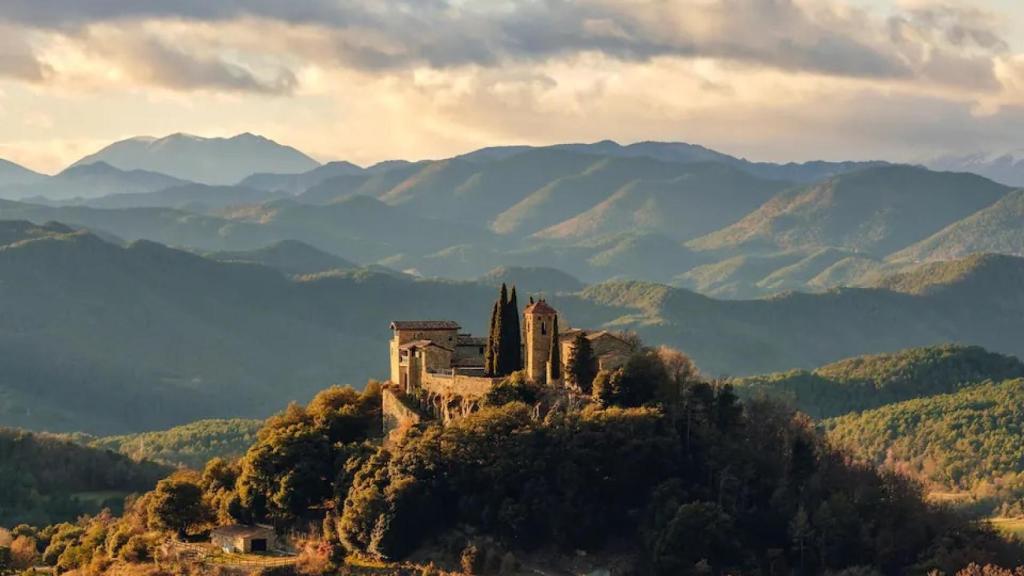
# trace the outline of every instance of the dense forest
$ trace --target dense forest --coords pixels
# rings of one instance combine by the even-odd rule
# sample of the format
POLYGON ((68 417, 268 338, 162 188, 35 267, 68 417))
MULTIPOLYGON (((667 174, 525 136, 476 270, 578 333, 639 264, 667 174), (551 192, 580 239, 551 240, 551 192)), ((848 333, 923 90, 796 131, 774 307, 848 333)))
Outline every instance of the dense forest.
POLYGON ((1020 441, 1024 428, 1024 380, 1017 379, 999 383, 988 382, 969 387, 953 393, 911 400, 858 414, 853 414, 825 421, 832 442, 871 465, 882 465, 920 479, 935 490, 966 493, 979 511, 1019 516, 1024 512, 1024 444, 1020 441))
POLYGON ((153 463, 137 462, 109 450, 83 447, 64 438, 15 430, 0 429, 0 526, 12 526, 19 523, 45 524, 74 518, 83 513, 95 513, 105 506, 118 511, 127 493, 147 491, 171 470, 153 463))
POLYGON ((76 440, 90 446, 106 449, 125 454, 136 460, 148 460, 174 466, 201 468, 210 460, 216 457, 234 459, 239 457, 255 442, 257 433, 264 423, 260 420, 248 419, 218 419, 199 421, 162 431, 96 438, 77 436, 76 440))
MULTIPOLYGON (((380 385, 371 382, 363 392, 337 386, 323 391, 306 406, 294 405, 265 422, 254 445, 238 460, 212 459, 201 472, 179 471, 130 504, 122 517, 101 515, 46 529, 25 528, 47 563, 80 574, 96 574, 161 557, 165 537, 200 538, 214 525, 235 522, 269 522, 282 533, 302 534, 297 569, 308 574, 331 574, 353 558, 385 565, 415 557, 428 575, 443 569, 475 574, 512 572, 535 553, 566 557, 617 558, 637 574, 773 573, 926 574, 933 570, 951 574, 973 562, 1015 565, 1024 559, 1024 551, 986 528, 926 502, 921 487, 899 474, 852 462, 828 443, 808 418, 781 403, 764 398, 741 401, 729 385, 704 381, 685 356, 669 349, 644 349, 613 374, 598 374, 591 398, 534 388, 516 373, 486 398, 480 411, 445 426, 429 423, 408 429, 398 442, 380 447, 380 385)), ((190 573, 192 566, 163 559, 164 569, 176 574, 190 573)))
POLYGON ((1017 358, 989 352, 977 346, 944 345, 931 347, 909 349, 894 353, 856 357, 829 364, 812 371, 800 370, 731 380, 741 396, 765 395, 787 401, 800 410, 816 418, 827 418, 907 400, 952 392, 963 386, 984 381, 1024 377, 1024 365, 1017 358))

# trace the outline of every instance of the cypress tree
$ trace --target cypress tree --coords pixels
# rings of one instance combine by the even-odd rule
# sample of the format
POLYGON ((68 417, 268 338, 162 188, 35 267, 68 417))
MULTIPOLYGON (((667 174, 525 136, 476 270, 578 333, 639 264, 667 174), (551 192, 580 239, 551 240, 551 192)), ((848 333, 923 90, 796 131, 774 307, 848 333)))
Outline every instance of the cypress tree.
POLYGON ((507 332, 504 334, 502 342, 507 348, 507 356, 508 362, 506 366, 506 374, 523 369, 522 346, 522 334, 517 299, 517 294, 515 286, 512 286, 511 295, 505 311, 503 319, 503 326, 507 327, 507 332))
POLYGON ((487 344, 485 349, 484 366, 485 374, 489 376, 495 374, 495 359, 494 348, 495 328, 498 320, 499 309, 497 300, 492 307, 492 314, 490 322, 490 326, 487 344))
MULTIPOLYGON (((509 360, 507 352, 506 336, 507 332, 506 312, 508 307, 508 294, 506 285, 503 283, 501 287, 499 297, 494 306, 487 350, 491 355, 489 376, 503 376, 508 374, 506 367, 509 360)), ((485 357, 485 369, 488 363, 485 357)))
POLYGON ((561 378, 561 361, 560 344, 558 336, 558 318, 556 314, 553 320, 551 329, 552 341, 549 353, 549 364, 552 378, 556 380, 561 378))

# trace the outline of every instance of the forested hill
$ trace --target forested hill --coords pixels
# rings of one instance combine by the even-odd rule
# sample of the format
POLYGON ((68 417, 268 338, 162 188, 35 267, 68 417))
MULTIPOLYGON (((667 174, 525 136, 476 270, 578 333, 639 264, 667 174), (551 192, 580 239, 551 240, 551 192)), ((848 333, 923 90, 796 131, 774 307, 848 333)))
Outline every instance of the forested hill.
POLYGON ((167 467, 147 462, 136 462, 125 456, 108 450, 85 447, 59 437, 0 428, 0 526, 12 526, 24 522, 38 524, 71 520, 83 513, 96 513, 104 506, 118 508, 128 493, 148 491, 171 470, 167 467))
MULTIPOLYGON (((59 225, 35 226, 24 223, 0 224, 0 324, 0 424, 58 431, 114 434, 166 428, 204 418, 264 417, 292 400, 303 401, 330 383, 364 384, 368 378, 386 376, 388 323, 399 318, 441 318, 458 320, 465 331, 483 334, 495 289, 488 283, 427 280, 360 269, 290 278, 281 272, 252 262, 220 262, 144 240, 123 246, 59 225)), ((940 289, 914 295, 882 289, 852 289, 748 301, 721 301, 658 284, 614 282, 549 296, 568 326, 635 330, 651 344, 668 344, 689 353, 706 373, 737 376, 819 366, 845 357, 951 342, 976 344, 1001 353, 1024 355, 1024 340, 1019 321, 1024 310, 1024 275, 1018 274, 1022 260, 1008 257, 996 261, 985 282, 971 282, 972 271, 940 289)))
POLYGON ((122 453, 136 460, 148 460, 172 466, 183 466, 199 470, 210 460, 217 457, 231 459, 239 458, 255 442, 257 433, 263 424, 263 420, 249 419, 220 419, 197 421, 167 430, 96 438, 85 438, 78 441, 93 447, 122 453))
POLYGON ((906 401, 858 414, 851 414, 825 422, 830 437, 835 443, 866 462, 893 467, 920 479, 934 490, 969 493, 978 507, 986 511, 999 507, 1010 516, 1024 513, 1024 446, 1020 438, 1024 430, 1024 380, 1016 379, 1000 383, 988 382, 965 388, 954 393, 906 401))
POLYGON ((802 370, 736 379, 732 381, 741 395, 752 397, 764 395, 785 400, 804 412, 816 418, 826 418, 877 407, 906 400, 954 392, 962 387, 988 380, 1000 380, 1024 377, 1024 364, 1016 358, 990 352, 975 346, 944 345, 932 347, 910 349, 894 353, 855 357, 836 362, 811 371, 802 370))

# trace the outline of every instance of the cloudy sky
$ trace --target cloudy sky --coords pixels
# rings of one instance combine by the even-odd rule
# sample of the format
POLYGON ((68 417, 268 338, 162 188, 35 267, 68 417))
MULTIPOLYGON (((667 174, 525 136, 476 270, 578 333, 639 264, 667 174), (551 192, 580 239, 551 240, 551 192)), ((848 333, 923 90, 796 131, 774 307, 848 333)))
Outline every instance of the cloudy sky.
POLYGON ((682 140, 761 160, 868 159, 920 160, 941 154, 1024 149, 1024 0, 1004 0, 254 0, 4 0, 0 5, 0 156, 42 171, 54 171, 114 140, 137 135, 159 136, 179 132, 219 137, 250 131, 293 145, 322 160, 343 159, 364 163, 393 158, 441 157, 487 145, 601 140, 682 140))

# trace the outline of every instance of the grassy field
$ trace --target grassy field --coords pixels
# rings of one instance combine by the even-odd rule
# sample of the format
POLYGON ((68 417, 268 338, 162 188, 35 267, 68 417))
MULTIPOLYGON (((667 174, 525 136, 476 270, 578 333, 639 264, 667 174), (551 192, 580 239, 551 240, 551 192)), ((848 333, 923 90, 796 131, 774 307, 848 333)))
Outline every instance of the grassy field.
POLYGON ((1024 518, 1009 518, 995 517, 988 520, 991 525, 1001 533, 1024 539, 1024 518))

